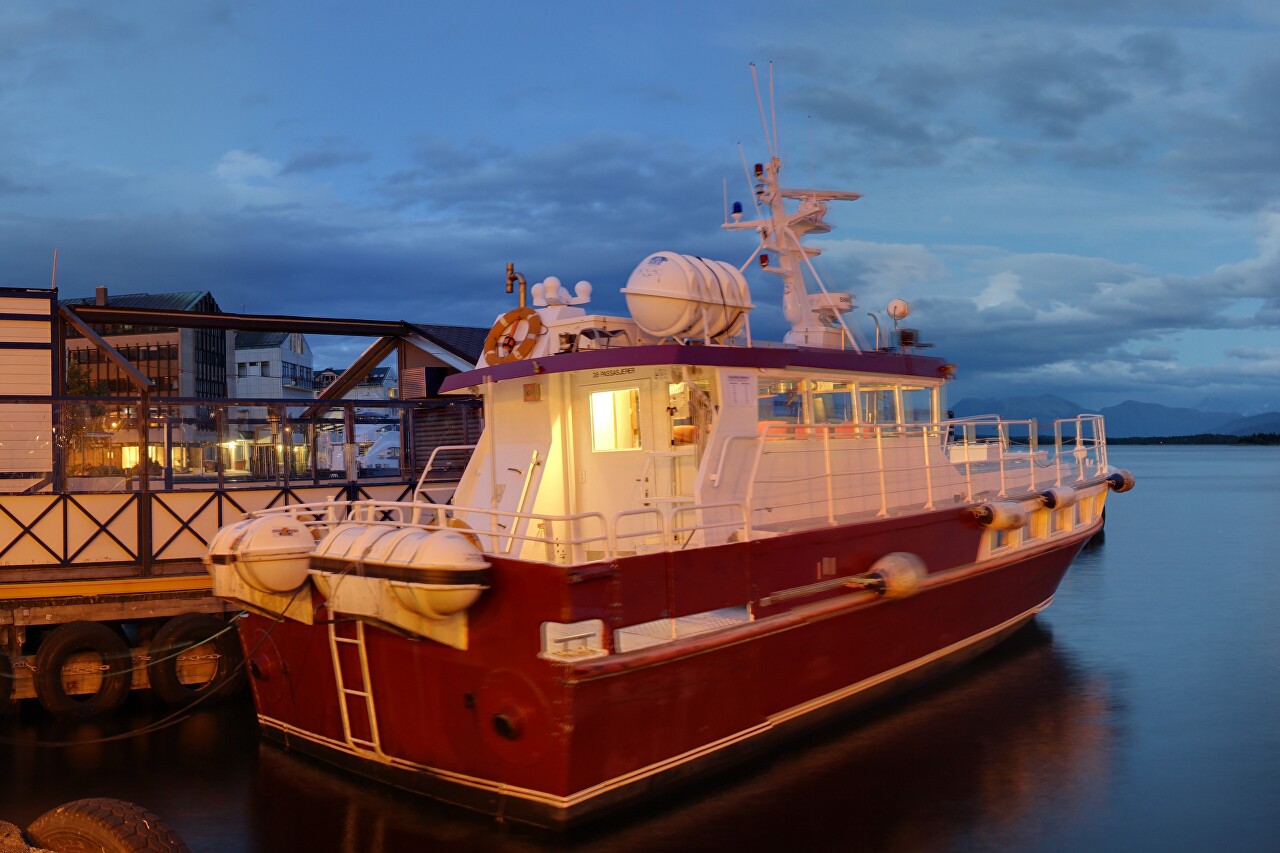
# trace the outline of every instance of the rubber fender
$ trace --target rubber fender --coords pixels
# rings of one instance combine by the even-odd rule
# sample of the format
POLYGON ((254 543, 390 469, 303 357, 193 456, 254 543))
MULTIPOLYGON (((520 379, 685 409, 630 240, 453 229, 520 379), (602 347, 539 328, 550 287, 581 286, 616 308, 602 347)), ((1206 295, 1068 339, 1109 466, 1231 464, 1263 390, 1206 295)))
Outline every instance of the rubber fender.
POLYGON ((12 662, 8 654, 0 651, 0 714, 2 714, 13 693, 14 681, 12 662))
POLYGON ((893 552, 882 557, 873 564, 869 575, 880 580, 882 585, 882 593, 886 598, 895 599, 906 598, 916 593, 927 572, 923 559, 909 552, 893 552))
POLYGON ((185 613, 172 618, 157 631, 149 651, 152 660, 148 665, 148 677, 153 693, 167 703, 186 705, 207 694, 217 694, 223 698, 243 690, 246 678, 242 652, 236 628, 215 616, 205 613, 185 613), (216 670, 207 682, 184 684, 178 673, 179 655, 207 643, 218 657, 216 670))
POLYGON ((190 853, 187 844, 152 812, 134 803, 110 798, 93 798, 70 802, 44 813, 29 825, 26 832, 31 842, 41 848, 57 851, 66 850, 102 851, 106 853, 133 853, 137 851, 153 851, 157 853, 190 853))
POLYGON ((992 501, 983 504, 974 510, 974 515, 982 525, 997 530, 1015 530, 1024 527, 1027 522, 1027 515, 1019 504, 1005 501, 992 501))
POLYGON ((105 625, 93 622, 80 621, 59 625, 40 644, 36 654, 34 682, 38 699, 46 710, 55 715, 84 718, 114 710, 123 704, 131 688, 130 670, 132 661, 129 648, 121 637, 105 625), (99 655, 105 668, 97 691, 87 696, 72 696, 64 686, 62 669, 72 655, 88 651, 99 655))
POLYGON ((1118 469, 1111 474, 1106 479, 1112 490, 1118 493, 1123 493, 1132 489, 1136 482, 1134 476, 1128 471, 1122 469, 1118 469))
POLYGON ((1052 488, 1040 493, 1039 498, 1046 508, 1053 509, 1063 509, 1076 504, 1078 496, 1075 490, 1067 485, 1052 488))

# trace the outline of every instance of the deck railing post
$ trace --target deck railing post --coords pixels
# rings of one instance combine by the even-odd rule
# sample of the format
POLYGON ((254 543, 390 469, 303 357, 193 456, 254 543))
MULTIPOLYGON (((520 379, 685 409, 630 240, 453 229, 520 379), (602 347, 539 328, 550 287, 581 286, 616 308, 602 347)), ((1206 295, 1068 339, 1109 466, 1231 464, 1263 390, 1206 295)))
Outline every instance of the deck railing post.
POLYGON ((880 507, 877 514, 880 517, 887 517, 887 488, 885 464, 883 449, 883 431, 881 425, 874 425, 876 441, 878 472, 880 491, 880 507))
POLYGON ((831 461, 830 438, 832 427, 824 425, 822 434, 824 457, 825 477, 828 512, 828 523, 834 526, 836 522, 834 508, 833 473, 831 461))
POLYGON ((926 487, 926 501, 924 505, 924 509, 931 510, 935 509, 932 494, 932 475, 929 450, 930 446, 930 441, 929 428, 921 426, 921 431, 923 458, 926 487))
POLYGON ((997 446, 1000 486, 999 494, 1000 498, 1006 496, 1007 487, 1006 472, 1006 459, 1009 442, 1008 425, 1001 419, 997 419, 997 446))

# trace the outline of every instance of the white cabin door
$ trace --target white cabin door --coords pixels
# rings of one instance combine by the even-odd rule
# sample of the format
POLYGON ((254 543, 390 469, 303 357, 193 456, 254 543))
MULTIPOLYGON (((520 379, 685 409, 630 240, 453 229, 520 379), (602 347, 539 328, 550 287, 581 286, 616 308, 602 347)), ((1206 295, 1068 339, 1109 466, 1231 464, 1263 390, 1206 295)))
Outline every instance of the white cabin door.
POLYGON ((619 510, 639 508, 644 497, 647 451, 653 449, 656 438, 652 420, 651 377, 638 371, 622 381, 579 381, 574 391, 573 414, 575 473, 575 512, 602 512, 608 520, 619 510))

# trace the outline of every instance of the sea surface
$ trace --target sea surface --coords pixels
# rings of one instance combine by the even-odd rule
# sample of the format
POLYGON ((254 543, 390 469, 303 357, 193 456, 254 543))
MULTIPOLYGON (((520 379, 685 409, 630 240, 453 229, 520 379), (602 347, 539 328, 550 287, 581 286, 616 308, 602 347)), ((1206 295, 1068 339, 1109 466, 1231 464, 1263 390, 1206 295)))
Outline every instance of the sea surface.
POLYGON ((76 798, 106 796, 134 801, 156 812, 197 851, 542 851, 818 850, 923 851, 1280 851, 1280 447, 1112 447, 1111 463, 1135 472, 1138 486, 1108 503, 1106 531, 1077 558, 1052 606, 1024 631, 978 662, 920 692, 853 716, 768 758, 583 834, 561 838, 510 826, 355 779, 259 741, 247 700, 195 712, 170 727, 118 741, 98 740, 160 719, 168 711, 144 693, 131 698, 126 714, 102 723, 65 723, 46 718, 32 702, 0 723, 0 758, 0 818, 23 826, 48 809, 76 798))

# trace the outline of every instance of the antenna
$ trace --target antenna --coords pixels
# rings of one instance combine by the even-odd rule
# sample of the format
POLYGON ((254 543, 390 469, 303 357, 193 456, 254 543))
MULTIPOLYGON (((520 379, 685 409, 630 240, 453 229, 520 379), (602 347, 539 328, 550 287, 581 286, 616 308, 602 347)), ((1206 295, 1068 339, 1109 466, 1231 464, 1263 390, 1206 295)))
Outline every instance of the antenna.
POLYGON ((776 116, 776 106, 774 92, 773 62, 769 61, 769 83, 770 105, 773 128, 773 152, 776 157, 780 149, 778 138, 778 124, 776 116))
POLYGON ((745 156, 745 152, 740 142, 739 144, 739 150, 744 172, 748 187, 748 194, 752 199, 756 214, 757 219, 761 219, 762 215, 760 209, 760 200, 751 177, 751 172, 747 164, 745 156))
POLYGON ((56 290, 57 269, 58 263, 58 249, 55 247, 53 255, 53 261, 51 285, 51 289, 56 290))
POLYGON ((757 69, 755 63, 750 63, 750 69, 763 128, 766 145, 769 149, 770 158, 776 156, 776 151, 773 145, 773 138, 769 131, 767 119, 762 100, 759 83, 757 69))

